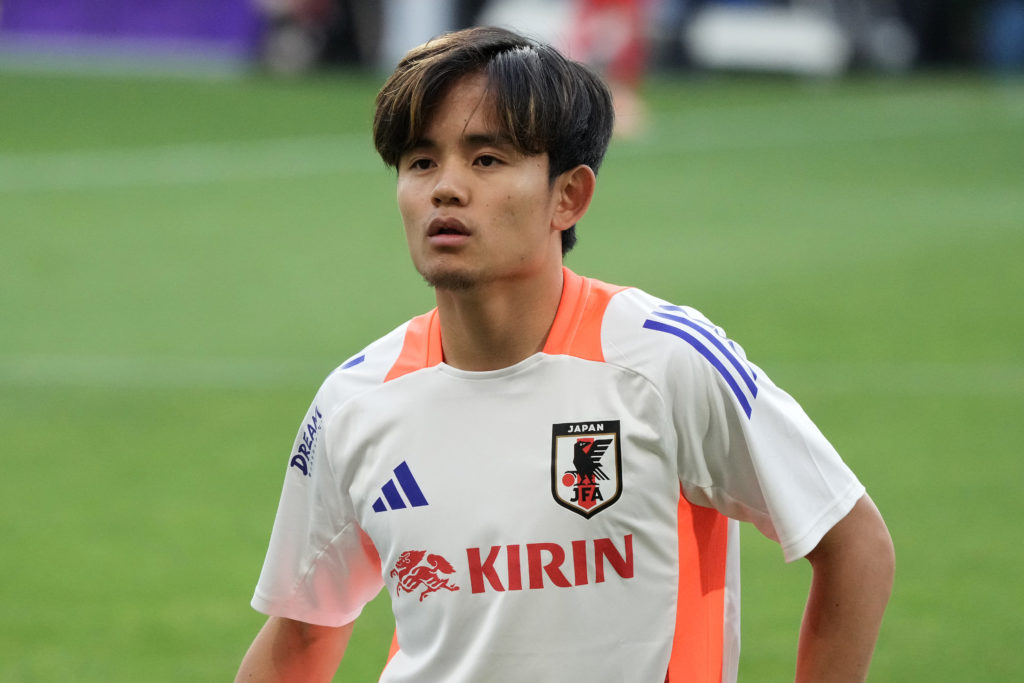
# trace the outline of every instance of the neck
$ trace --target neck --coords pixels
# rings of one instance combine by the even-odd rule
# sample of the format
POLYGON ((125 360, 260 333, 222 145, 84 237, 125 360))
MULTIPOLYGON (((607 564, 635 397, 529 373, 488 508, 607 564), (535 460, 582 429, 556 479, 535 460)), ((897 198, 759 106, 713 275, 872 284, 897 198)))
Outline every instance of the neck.
POLYGON ((542 350, 557 311, 562 292, 563 275, 560 267, 556 270, 521 280, 495 282, 478 285, 468 290, 457 291, 438 289, 436 293, 445 362, 456 368, 473 371, 493 370, 511 366, 542 350))

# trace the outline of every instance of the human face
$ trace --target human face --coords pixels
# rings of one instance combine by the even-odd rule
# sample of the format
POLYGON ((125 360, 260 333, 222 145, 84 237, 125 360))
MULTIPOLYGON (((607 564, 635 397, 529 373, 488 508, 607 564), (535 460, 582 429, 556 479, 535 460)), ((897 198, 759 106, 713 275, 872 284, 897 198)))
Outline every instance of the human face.
POLYGON ((492 100, 486 93, 487 82, 484 74, 467 75, 452 85, 427 124, 422 137, 398 162, 397 196, 413 264, 429 284, 439 289, 464 290, 498 281, 511 281, 535 276, 561 266, 561 237, 552 221, 557 203, 557 184, 549 182, 547 154, 526 155, 517 150, 497 127, 492 100))

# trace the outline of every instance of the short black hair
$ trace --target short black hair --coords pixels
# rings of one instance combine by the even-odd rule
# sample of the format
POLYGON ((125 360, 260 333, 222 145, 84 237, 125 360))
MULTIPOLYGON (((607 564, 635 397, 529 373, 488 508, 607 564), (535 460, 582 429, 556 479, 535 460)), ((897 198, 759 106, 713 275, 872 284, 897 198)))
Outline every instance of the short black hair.
MULTIPOLYGON (((585 65, 568 59, 551 46, 502 28, 476 27, 442 35, 411 51, 403 58, 377 95, 373 129, 375 147, 386 164, 396 169, 402 155, 420 140, 429 118, 453 84, 469 74, 485 73, 501 130, 523 154, 548 154, 550 181, 582 163, 597 173, 611 138, 614 116, 610 92, 601 78, 585 65)), ((576 226, 562 232, 562 255, 576 245, 576 226)))

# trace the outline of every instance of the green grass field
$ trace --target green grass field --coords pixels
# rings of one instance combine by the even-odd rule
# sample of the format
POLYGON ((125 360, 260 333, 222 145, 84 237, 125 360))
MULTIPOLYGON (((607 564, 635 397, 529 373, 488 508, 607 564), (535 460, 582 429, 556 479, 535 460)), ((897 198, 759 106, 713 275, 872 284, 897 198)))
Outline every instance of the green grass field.
MULTIPOLYGON (((394 197, 394 179, 372 153, 368 130, 376 79, 349 75, 282 83, 255 78, 200 80, 0 73, 0 501, 0 681, 228 681, 263 618, 247 606, 260 569, 293 434, 323 375, 371 340, 432 305, 431 291, 410 271, 394 197)), ((934 76, 836 83, 708 78, 649 83, 650 129, 645 139, 614 143, 570 267, 607 281, 634 284, 666 298, 700 308, 744 344, 749 356, 799 399, 859 474, 887 518, 897 546, 899 576, 871 674, 875 681, 1006 681, 1024 672, 1022 400, 1024 385, 1024 83, 934 76)), ((809 574, 805 562, 783 565, 778 548, 749 528, 745 533, 742 682, 791 680, 796 636, 809 574)), ((375 681, 391 634, 386 596, 367 609, 337 680, 375 681)))

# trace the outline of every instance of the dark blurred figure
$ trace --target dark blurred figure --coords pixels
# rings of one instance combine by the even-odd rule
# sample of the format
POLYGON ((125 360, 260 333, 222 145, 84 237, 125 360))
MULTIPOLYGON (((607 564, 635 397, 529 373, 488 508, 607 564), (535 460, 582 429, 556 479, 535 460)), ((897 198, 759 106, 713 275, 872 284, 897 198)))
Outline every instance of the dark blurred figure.
POLYGON ((976 57, 975 43, 976 39, 975 19, 980 9, 985 3, 979 0, 902 0, 898 3, 901 16, 911 28, 918 41, 918 64, 926 66, 942 66, 963 65, 974 61, 976 57))
POLYGON ((963 67, 981 64, 999 70, 1019 69, 1024 66, 1024 0, 901 0, 890 3, 900 17, 911 29, 918 43, 916 64, 928 68, 963 67))
POLYGON ((1003 71, 1019 70, 1024 68, 1024 0, 999 0, 990 3, 983 13, 982 22, 982 55, 987 65, 994 70, 1003 71))
POLYGON ((333 7, 330 13, 323 59, 324 62, 337 64, 342 63, 365 65, 372 65, 377 56, 381 34, 381 3, 367 0, 328 0, 333 7))
POLYGON ((364 0, 256 0, 266 16, 266 28, 261 55, 263 66, 272 73, 292 75, 306 72, 322 64, 371 64, 377 54, 380 37, 381 3, 364 0))
POLYGON ((488 3, 488 0, 457 0, 455 3, 455 29, 469 28, 477 24, 477 19, 482 11, 488 3))

